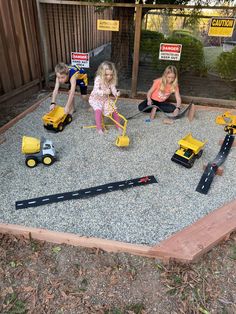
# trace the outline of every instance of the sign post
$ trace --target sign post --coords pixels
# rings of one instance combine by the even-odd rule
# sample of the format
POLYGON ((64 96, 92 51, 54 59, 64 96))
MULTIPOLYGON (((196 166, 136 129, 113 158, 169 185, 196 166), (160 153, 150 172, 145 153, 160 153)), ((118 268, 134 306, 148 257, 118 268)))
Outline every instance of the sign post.
POLYGON ((77 65, 84 68, 89 68, 89 53, 72 52, 71 53, 71 64, 73 65, 77 65))
POLYGON ((180 61, 181 53, 182 49, 182 45, 180 44, 165 43, 161 43, 160 45, 159 54, 159 60, 167 60, 176 61, 180 61))
POLYGON ((233 32, 235 24, 235 18, 222 18, 214 17, 212 18, 211 19, 210 24, 208 32, 208 36, 227 37, 232 37, 233 32))

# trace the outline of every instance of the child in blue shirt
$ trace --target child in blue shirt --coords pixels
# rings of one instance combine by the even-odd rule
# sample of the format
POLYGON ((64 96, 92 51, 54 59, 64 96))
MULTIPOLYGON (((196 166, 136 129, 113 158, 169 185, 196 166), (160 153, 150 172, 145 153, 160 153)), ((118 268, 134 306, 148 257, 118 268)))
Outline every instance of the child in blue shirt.
POLYGON ((72 66, 68 66, 64 63, 60 63, 56 65, 55 69, 56 77, 56 81, 54 89, 52 96, 51 107, 50 105, 50 110, 53 110, 56 104, 56 98, 59 90, 60 84, 62 84, 69 83, 69 87, 70 89, 68 95, 68 99, 64 109, 65 110, 65 114, 71 114, 75 111, 74 102, 74 97, 77 84, 80 88, 80 91, 83 98, 83 99, 87 100, 87 91, 88 79, 84 69, 76 65, 72 66))

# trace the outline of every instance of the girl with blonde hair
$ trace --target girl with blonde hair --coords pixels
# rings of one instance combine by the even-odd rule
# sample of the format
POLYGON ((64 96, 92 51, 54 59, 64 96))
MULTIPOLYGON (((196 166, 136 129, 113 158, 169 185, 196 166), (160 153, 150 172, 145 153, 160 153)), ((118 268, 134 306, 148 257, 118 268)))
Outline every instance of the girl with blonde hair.
MULTIPOLYGON (((101 63, 97 70, 96 75, 94 82, 94 87, 89 98, 89 103, 93 109, 95 116, 96 126, 98 133, 103 134, 104 130, 102 128, 102 115, 107 116, 111 114, 115 120, 119 123, 119 117, 116 111, 116 107, 112 108, 110 104, 110 95, 116 97, 120 96, 120 92, 116 90, 117 80, 117 72, 115 66, 112 62, 104 61, 106 62, 101 63)), ((116 126, 118 129, 120 127, 116 126)))
POLYGON ((169 65, 165 70, 161 78, 154 80, 152 86, 149 90, 147 94, 147 99, 139 104, 139 110, 145 112, 151 112, 150 117, 152 121, 155 116, 157 110, 160 109, 165 112, 169 113, 173 113, 174 116, 178 116, 181 105, 181 99, 179 91, 178 82, 178 76, 176 67, 169 65), (166 101, 173 92, 175 95, 176 101, 176 105, 166 101), (155 106, 151 109, 147 107, 152 105, 155 106), (144 109, 147 108, 147 110, 144 109))

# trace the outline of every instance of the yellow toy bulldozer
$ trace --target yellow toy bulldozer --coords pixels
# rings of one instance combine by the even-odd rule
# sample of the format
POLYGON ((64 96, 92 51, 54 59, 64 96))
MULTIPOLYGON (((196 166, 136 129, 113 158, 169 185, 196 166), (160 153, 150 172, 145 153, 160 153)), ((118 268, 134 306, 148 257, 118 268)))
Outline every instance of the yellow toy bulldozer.
POLYGON ((171 160, 177 163, 182 165, 187 168, 191 168, 193 165, 196 159, 200 158, 203 152, 203 147, 205 146, 206 142, 202 142, 198 140, 193 138, 191 133, 189 133, 189 134, 179 141, 178 143, 180 147, 179 148, 172 157, 171 160))

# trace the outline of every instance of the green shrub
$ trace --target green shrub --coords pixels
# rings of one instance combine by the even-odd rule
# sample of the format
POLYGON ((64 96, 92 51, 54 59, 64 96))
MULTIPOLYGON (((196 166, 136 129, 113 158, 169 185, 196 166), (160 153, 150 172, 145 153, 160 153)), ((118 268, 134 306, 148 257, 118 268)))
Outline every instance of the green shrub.
POLYGON ((223 78, 228 79, 235 79, 236 77, 236 47, 230 52, 222 52, 218 57, 216 61, 216 68, 218 72, 223 78))
POLYGON ((155 67, 161 71, 163 71, 166 67, 166 66, 170 64, 175 65, 179 72, 179 73, 187 71, 191 71, 196 75, 202 75, 206 74, 206 70, 204 58, 204 52, 202 43, 197 38, 190 36, 177 37, 174 35, 172 35, 165 39, 165 43, 171 43, 182 44, 182 49, 180 61, 171 61, 159 60, 159 47, 153 55, 153 59, 155 67))
POLYGON ((153 31, 146 30, 142 30, 141 36, 140 51, 144 53, 150 54, 152 55, 157 46, 160 46, 160 43, 164 41, 164 35, 161 33, 153 31))
POLYGON ((192 31, 184 29, 180 30, 175 30, 172 32, 172 36, 179 38, 181 38, 186 37, 191 38, 196 41, 200 41, 199 40, 192 32, 192 31))

